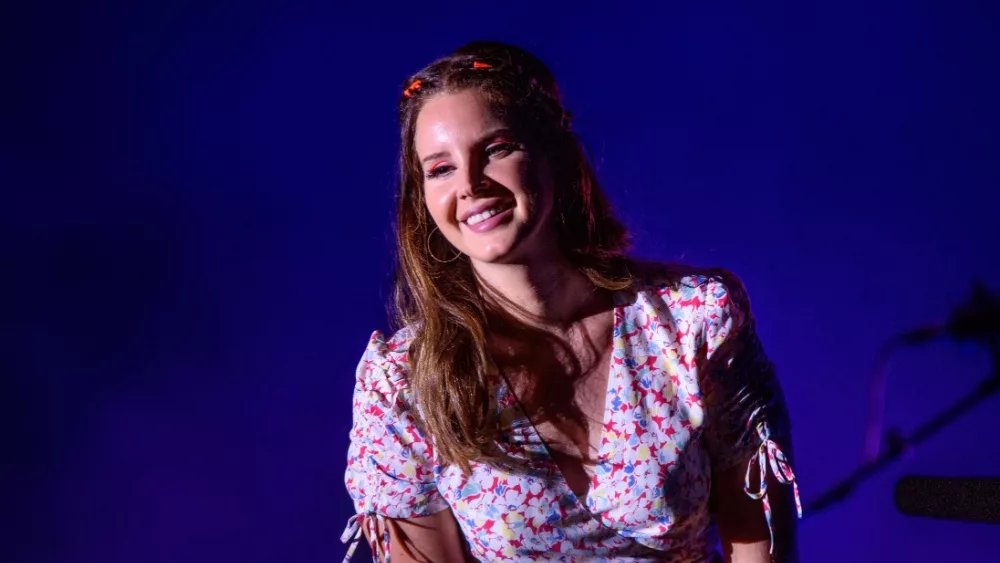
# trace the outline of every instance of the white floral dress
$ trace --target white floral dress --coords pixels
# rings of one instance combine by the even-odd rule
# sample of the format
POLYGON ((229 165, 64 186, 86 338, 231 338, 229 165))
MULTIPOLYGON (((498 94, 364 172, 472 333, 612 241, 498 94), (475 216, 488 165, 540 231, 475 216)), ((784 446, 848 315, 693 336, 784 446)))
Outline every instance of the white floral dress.
MULTIPOLYGON (((708 505, 711 473, 747 464, 747 494, 760 499, 770 526, 770 511, 765 490, 750 490, 751 473, 773 471, 779 481, 794 485, 798 503, 797 483, 773 437, 789 437, 790 425, 780 387, 755 333, 746 293, 738 278, 721 271, 675 273, 661 266, 615 297, 613 348, 600 453, 589 491, 583 499, 573 493, 504 379, 496 381, 495 396, 504 431, 498 447, 517 464, 508 469, 473 462, 471 475, 439 462, 432 443, 414 425, 418 407, 407 381, 407 350, 414 332, 404 328, 387 340, 375 331, 357 370, 346 484, 357 511, 342 539, 356 542, 364 525, 374 531, 377 519, 418 517, 451 508, 473 555, 480 561, 572 561, 595 560, 664 561, 682 563, 722 560, 708 505)), ((373 547, 388 554, 388 533, 373 547)))

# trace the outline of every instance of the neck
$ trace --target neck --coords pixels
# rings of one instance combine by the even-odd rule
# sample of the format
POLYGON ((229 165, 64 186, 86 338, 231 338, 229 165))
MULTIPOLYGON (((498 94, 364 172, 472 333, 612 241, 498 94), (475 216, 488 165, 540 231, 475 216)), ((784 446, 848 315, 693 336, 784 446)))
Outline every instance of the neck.
POLYGON ((601 299, 603 293, 582 273, 564 259, 554 260, 541 260, 528 264, 475 264, 475 271, 484 299, 499 310, 499 314, 508 315, 518 321, 542 328, 563 329, 577 321, 583 312, 589 310, 596 300, 601 299))

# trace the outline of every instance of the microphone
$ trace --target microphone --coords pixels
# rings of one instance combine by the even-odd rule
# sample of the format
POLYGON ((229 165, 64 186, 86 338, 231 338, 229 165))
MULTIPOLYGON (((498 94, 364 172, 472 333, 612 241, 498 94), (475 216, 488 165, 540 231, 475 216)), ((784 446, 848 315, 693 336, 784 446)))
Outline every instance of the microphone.
POLYGON ((941 477, 937 476, 905 476, 898 481, 895 488, 895 505, 898 511, 904 515, 956 521, 1000 524, 1000 478, 941 477))
POLYGON ((906 344, 918 344, 930 341, 943 336, 949 336, 958 340, 982 339, 987 337, 1000 335, 1000 297, 991 294, 987 288, 980 283, 975 283, 973 287, 970 299, 965 303, 954 310, 946 323, 942 324, 923 327, 906 332, 899 336, 899 342, 906 344))

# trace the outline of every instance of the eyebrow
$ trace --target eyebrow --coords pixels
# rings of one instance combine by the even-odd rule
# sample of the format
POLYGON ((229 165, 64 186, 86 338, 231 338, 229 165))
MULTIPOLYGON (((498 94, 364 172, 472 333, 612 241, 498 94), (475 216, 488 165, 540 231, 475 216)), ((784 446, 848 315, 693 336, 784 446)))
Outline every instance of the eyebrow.
MULTIPOLYGON (((476 145, 480 145, 499 136, 512 134, 512 131, 510 127, 503 126, 491 130, 482 135, 475 143, 476 145)), ((428 155, 421 160, 422 163, 426 163, 444 158, 450 156, 450 153, 446 151, 440 151, 428 155)))
POLYGON ((425 157, 422 161, 424 163, 428 163, 428 162, 444 158, 450 154, 446 151, 442 151, 440 152, 433 153, 425 157))

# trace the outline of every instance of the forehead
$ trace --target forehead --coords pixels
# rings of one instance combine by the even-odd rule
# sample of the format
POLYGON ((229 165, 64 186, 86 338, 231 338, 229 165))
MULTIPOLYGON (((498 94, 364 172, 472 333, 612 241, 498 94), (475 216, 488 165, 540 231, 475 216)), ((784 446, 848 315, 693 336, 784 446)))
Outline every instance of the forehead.
POLYGON ((415 125, 415 148, 418 154, 435 151, 448 145, 462 145, 477 142, 483 133, 504 125, 503 121, 482 93, 474 90, 465 90, 460 92, 439 94, 426 101, 418 114, 415 125))

